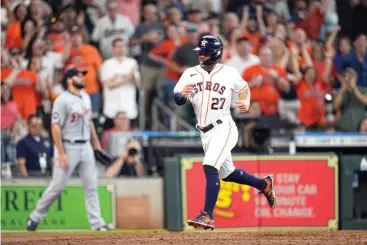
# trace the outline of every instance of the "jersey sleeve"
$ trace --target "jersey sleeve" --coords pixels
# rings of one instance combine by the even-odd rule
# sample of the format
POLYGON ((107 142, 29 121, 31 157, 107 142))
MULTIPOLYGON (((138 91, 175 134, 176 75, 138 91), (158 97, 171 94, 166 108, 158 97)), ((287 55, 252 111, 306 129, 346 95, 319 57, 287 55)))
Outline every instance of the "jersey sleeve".
POLYGON ((65 123, 66 117, 67 116, 66 109, 66 104, 62 97, 58 97, 55 101, 53 105, 52 112, 52 120, 51 118, 52 124, 58 124, 61 126, 65 123))
POLYGON ((242 78, 240 74, 235 68, 231 68, 232 80, 234 91, 235 93, 239 93, 243 92, 247 87, 248 89, 248 83, 242 78))
POLYGON ((181 93, 184 87, 190 83, 190 79, 189 70, 188 68, 181 76, 175 87, 173 91, 174 95, 176 93, 181 93))
POLYGON ((24 140, 21 140, 17 143, 16 148, 16 158, 26 158, 27 152, 27 148, 25 143, 24 140))

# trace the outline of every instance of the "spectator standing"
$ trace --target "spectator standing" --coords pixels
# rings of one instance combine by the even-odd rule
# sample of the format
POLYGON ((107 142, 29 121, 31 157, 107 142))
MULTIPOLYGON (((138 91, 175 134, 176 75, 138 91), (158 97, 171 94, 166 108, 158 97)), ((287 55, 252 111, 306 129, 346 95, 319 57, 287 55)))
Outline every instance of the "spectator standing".
MULTIPOLYGON (((349 38, 345 36, 342 36, 338 41, 337 48, 337 52, 334 59, 334 65, 338 73, 338 80, 341 81, 342 79, 342 75, 344 68, 345 60, 347 56, 348 56, 350 52, 352 47, 351 42, 349 38)), ((339 89, 340 88, 340 84, 334 84, 337 85, 339 89)))
POLYGON ((354 69, 357 73, 358 75, 358 79, 357 86, 360 86, 367 87, 367 39, 365 34, 360 34, 356 39, 354 42, 354 48, 351 52, 347 57, 345 57, 344 63, 344 67, 350 67, 354 69))
POLYGON ((1 83, 1 163, 11 163, 15 162, 15 147, 14 142, 16 142, 26 134, 26 126, 23 120, 21 120, 21 116, 17 108, 16 103, 12 100, 11 96, 11 92, 9 87, 6 83, 1 83))
POLYGON ((237 54, 231 57, 226 63, 228 65, 235 67, 240 74, 243 74, 246 69, 247 68, 251 66, 259 64, 260 60, 259 57, 254 54, 251 53, 252 48, 253 48, 248 38, 244 37, 238 38, 236 44, 237 54))
POLYGON ((138 64, 136 60, 125 56, 125 49, 126 45, 122 39, 117 39, 112 42, 113 50, 113 57, 106 60, 104 62, 101 69, 101 80, 103 85, 104 99, 103 113, 107 118, 105 125, 105 128, 113 128, 113 119, 120 110, 124 111, 131 122, 132 125, 136 126, 137 124, 138 109, 137 102, 137 89, 140 85, 140 74, 138 64))
POLYGON ((299 2, 303 2, 303 4, 299 3, 298 3, 300 8, 296 14, 296 15, 293 20, 296 24, 296 28, 300 28, 304 30, 305 31, 308 38, 312 40, 317 40, 319 37, 322 26, 324 22, 324 18, 325 6, 323 6, 323 4, 318 1, 314 1, 314 0, 309 4, 307 4, 305 0, 301 1, 297 1, 299 2))
POLYGON ((340 117, 338 121, 338 126, 340 130, 350 132, 356 132, 359 130, 359 126, 360 122, 364 119, 367 112, 367 87, 361 87, 357 86, 358 75, 357 75, 356 71, 351 68, 347 68, 343 74, 342 85, 335 98, 334 103, 334 108, 340 113, 340 117))
POLYGON ((188 24, 193 24, 197 26, 199 33, 206 33, 210 31, 209 26, 207 22, 203 20, 202 12, 197 6, 193 6, 187 10, 187 20, 188 24))
MULTIPOLYGON (((151 119, 151 112, 150 108, 156 95, 159 86, 161 86, 164 80, 164 65, 149 58, 148 55, 151 50, 164 39, 164 26, 162 22, 160 22, 157 7, 152 4, 148 4, 143 7, 143 12, 144 22, 138 25, 133 36, 130 40, 130 45, 133 49, 140 48, 139 52, 135 54, 140 54, 137 58, 138 62, 139 60, 141 75, 141 82, 142 88, 140 91, 140 102, 144 108, 143 114, 141 120, 149 123, 151 119)), ((182 13, 178 10, 179 14, 182 13)))
POLYGON ((178 47, 174 55, 173 56, 173 61, 181 67, 192 67, 198 65, 199 63, 197 56, 197 52, 193 49, 197 47, 197 44, 199 39, 199 35, 198 28, 195 26, 197 25, 189 24, 186 30, 187 34, 186 39, 187 37, 187 42, 183 43, 182 45, 178 47))
POLYGON ((323 87, 325 92, 331 92, 332 86, 334 79, 333 79, 336 75, 336 70, 333 64, 333 60, 335 56, 335 51, 333 47, 331 46, 326 49, 324 44, 320 42, 316 42, 313 46, 312 52, 313 66, 315 68, 317 76, 317 81, 323 81, 322 84, 323 87))
POLYGON ((279 17, 282 22, 286 22, 289 20, 290 16, 290 14, 288 6, 286 0, 268 0, 265 6, 267 7, 276 13, 279 17))
POLYGON ((244 36, 248 38, 251 43, 253 47, 252 53, 257 53, 262 42, 264 41, 266 33, 266 28, 263 17, 264 11, 264 7, 260 4, 256 4, 256 1, 255 3, 250 5, 243 8, 243 13, 242 17, 241 26, 242 30, 244 30, 244 36))
POLYGON ((74 26, 71 31, 72 41, 72 46, 70 52, 70 56, 66 62, 66 67, 75 66, 79 70, 88 72, 85 76, 85 91, 91 96, 92 109, 94 113, 99 112, 101 101, 100 87, 98 77, 98 73, 100 68, 102 64, 102 58, 99 52, 96 48, 91 45, 87 44, 84 39, 83 34, 79 26, 74 26))
POLYGON ((222 32, 226 39, 229 39, 231 31, 235 28, 240 27, 240 22, 239 18, 236 13, 232 12, 227 12, 224 16, 222 32))
POLYGON ((133 34, 135 29, 128 16, 121 15, 118 11, 118 6, 119 4, 117 0, 108 0, 106 4, 107 12, 105 16, 98 20, 93 31, 92 40, 99 43, 99 48, 101 51, 103 58, 106 59, 112 57, 113 52, 111 44, 114 39, 119 38, 123 40, 125 45, 128 46, 129 40, 133 34))
POLYGON ((22 117, 25 120, 31 115, 36 113, 37 103, 37 93, 36 89, 37 81, 37 74, 33 71, 26 69, 22 68, 22 55, 21 51, 17 49, 13 49, 11 52, 12 57, 10 57, 10 61, 7 65, 7 67, 2 67, 2 81, 9 85, 13 94, 13 98, 22 117))
POLYGON ((282 68, 273 64, 274 61, 272 52, 270 48, 265 46, 260 49, 259 53, 260 63, 256 65, 249 67, 244 71, 242 76, 244 80, 248 82, 251 89, 251 97, 252 101, 255 101, 260 103, 261 110, 264 116, 265 115, 264 119, 269 122, 272 122, 273 126, 279 125, 278 116, 278 102, 280 98, 280 92, 288 93, 290 86, 286 77, 286 71, 282 68))
POLYGON ((317 75, 316 70, 312 67, 310 67, 305 70, 303 80, 299 81, 295 81, 297 93, 297 95, 300 101, 300 107, 298 113, 298 118, 303 127, 310 130, 320 130, 325 124, 325 107, 324 98, 325 92, 322 85, 322 81, 319 81, 317 75))
POLYGON ((9 25, 8 26, 6 30, 5 45, 6 48, 10 50, 11 49, 15 48, 20 49, 22 48, 23 40, 21 31, 22 29, 21 24, 25 19, 27 14, 27 10, 23 3, 19 2, 12 4, 11 5, 11 1, 8 0, 4 2, 7 12, 7 17, 9 25))
MULTIPOLYGON (((198 29, 194 24, 189 24, 186 29, 187 35, 187 42, 182 45, 178 47, 173 57, 173 61, 183 69, 187 67, 193 67, 199 64, 199 61, 197 57, 197 51, 194 50, 197 46, 199 39, 199 34, 198 29)), ((175 109, 176 113, 193 124, 195 124, 195 120, 196 120, 194 112, 192 106, 184 106, 175 109)))
POLYGON ((41 133, 43 128, 42 123, 42 119, 35 115, 30 115, 27 121, 29 134, 17 143, 17 160, 18 166, 21 176, 45 176, 50 175, 50 171, 52 167, 53 157, 53 148, 52 139, 43 137, 41 133))
POLYGON ((158 45, 153 49, 151 51, 149 55, 150 58, 155 61, 164 64, 166 67, 164 87, 164 96, 167 103, 172 102, 172 93, 173 89, 179 78, 179 76, 183 71, 176 63, 172 61, 173 56, 179 46, 183 44, 185 41, 179 34, 178 27, 174 25, 167 25, 166 28, 166 39, 158 45))
MULTIPOLYGON (((157 7, 152 4, 148 4, 144 6, 143 11, 144 22, 138 25, 132 37, 131 38, 129 43, 132 48, 139 47, 141 51, 135 54, 139 57, 139 61, 143 62, 146 58, 150 49, 151 49, 159 42, 163 39, 164 27, 163 23, 160 22, 158 16, 159 18, 157 7)), ((144 81, 143 84, 144 86, 144 81)))
POLYGON ((135 28, 140 22, 141 4, 141 0, 119 0, 118 8, 117 8, 119 13, 128 17, 135 28))

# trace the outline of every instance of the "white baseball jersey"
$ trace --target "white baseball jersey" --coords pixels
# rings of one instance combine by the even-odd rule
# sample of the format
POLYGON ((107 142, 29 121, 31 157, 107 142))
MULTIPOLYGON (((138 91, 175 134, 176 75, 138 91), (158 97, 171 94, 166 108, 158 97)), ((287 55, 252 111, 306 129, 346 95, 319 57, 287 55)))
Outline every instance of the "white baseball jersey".
POLYGON ((200 67, 200 65, 186 69, 182 75, 174 89, 174 93, 181 92, 185 86, 190 84, 194 86, 194 90, 188 98, 193 106, 196 116, 198 126, 202 127, 214 122, 224 116, 230 116, 230 109, 232 97, 232 92, 239 93, 245 90, 248 86, 247 82, 243 80, 238 71, 233 67, 222 64, 217 64, 211 72, 209 73, 200 67))
POLYGON ((211 130, 205 133, 201 132, 201 139, 205 155, 203 164, 212 166, 218 170, 220 178, 224 179, 230 175, 235 169, 231 155, 231 151, 237 144, 239 134, 236 125, 231 116, 230 111, 231 102, 233 93, 240 93, 245 90, 248 86, 247 82, 243 80, 238 71, 233 67, 221 64, 217 64, 210 73, 204 70, 199 66, 189 68, 183 73, 174 90, 174 93, 181 92, 185 86, 190 84, 194 86, 194 90, 188 98, 192 104, 197 118, 197 122, 198 126, 203 127, 212 123, 216 126, 211 130), (221 119, 222 123, 217 125, 216 120, 221 119))

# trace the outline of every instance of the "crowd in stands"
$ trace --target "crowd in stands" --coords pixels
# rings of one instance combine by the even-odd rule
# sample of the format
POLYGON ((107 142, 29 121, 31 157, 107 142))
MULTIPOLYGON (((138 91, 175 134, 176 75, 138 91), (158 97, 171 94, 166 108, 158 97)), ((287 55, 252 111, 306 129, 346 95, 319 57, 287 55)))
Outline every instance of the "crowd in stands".
MULTIPOLYGON (((178 111, 173 102, 172 91, 180 76, 186 68, 198 64, 197 54, 193 50, 200 36, 208 34, 219 36, 224 44, 222 62, 236 68, 251 88, 252 104, 247 117, 256 119, 256 123, 272 128, 289 128, 299 131, 322 131, 367 132, 367 0, 154 0, 2 0, 1 5, 1 117, 2 154, 2 162, 17 161, 22 175, 26 172, 23 167, 29 145, 36 143, 47 148, 45 142, 52 144, 49 131, 52 103, 63 90, 60 80, 65 70, 74 67, 88 72, 85 77, 86 91, 90 96, 95 119, 103 116, 102 145, 107 148, 109 136, 114 131, 150 130, 152 125, 151 107, 154 99, 158 98, 189 122, 195 124, 192 108, 188 106, 178 111), (138 121, 142 112, 139 108, 144 108, 145 123, 140 129, 138 121), (11 147, 17 145, 16 150, 11 147)), ((124 160, 128 151, 124 149, 117 157, 113 168, 105 172, 109 177, 124 173, 124 160)), ((36 156, 44 162, 43 166, 51 166, 52 151, 45 150, 46 156, 36 156)), ((143 176, 144 168, 139 166, 133 172, 143 176)), ((137 144, 129 141, 125 141, 127 145, 137 144)))

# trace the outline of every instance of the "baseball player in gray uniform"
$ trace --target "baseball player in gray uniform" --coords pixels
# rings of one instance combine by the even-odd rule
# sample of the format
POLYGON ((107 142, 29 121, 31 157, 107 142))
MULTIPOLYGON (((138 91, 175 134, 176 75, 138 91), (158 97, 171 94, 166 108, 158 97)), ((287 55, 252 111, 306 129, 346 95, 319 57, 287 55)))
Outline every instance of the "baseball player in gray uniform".
POLYGON ((63 80, 63 84, 66 89, 54 102, 52 113, 52 134, 55 146, 55 160, 52 179, 49 185, 38 202, 34 210, 28 218, 27 226, 27 230, 31 231, 35 231, 39 223, 47 213, 51 205, 59 196, 64 189, 70 176, 77 167, 84 187, 86 207, 89 221, 93 229, 103 231, 109 229, 102 218, 100 212, 100 207, 97 189, 97 174, 95 158, 93 149, 101 149, 101 147, 91 118, 92 114, 91 103, 89 95, 83 91, 84 85, 84 75, 87 73, 79 71, 75 68, 70 68, 64 75, 63 80))

